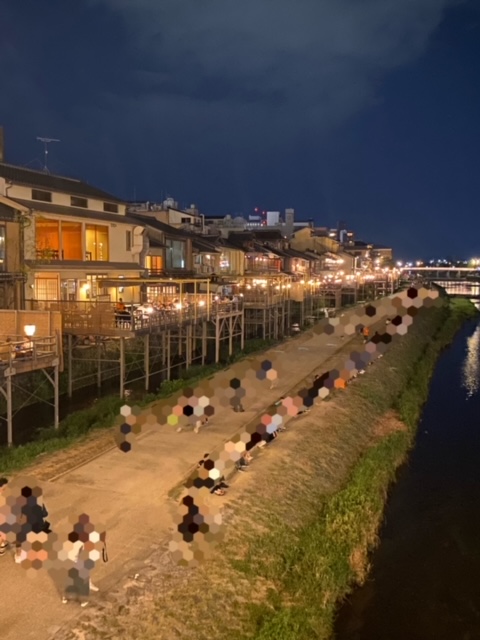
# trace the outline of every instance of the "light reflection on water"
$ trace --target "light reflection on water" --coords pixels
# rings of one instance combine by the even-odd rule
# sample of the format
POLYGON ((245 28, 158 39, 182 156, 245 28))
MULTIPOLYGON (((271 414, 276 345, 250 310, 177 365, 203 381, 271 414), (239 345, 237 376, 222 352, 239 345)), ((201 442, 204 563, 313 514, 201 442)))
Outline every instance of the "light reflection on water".
POLYGON ((463 376, 462 385, 467 390, 467 397, 471 397, 478 392, 480 384, 480 325, 478 325, 475 331, 467 340, 466 354, 462 369, 463 376))
POLYGON ((436 280, 435 283, 443 287, 448 294, 476 298, 480 298, 480 284, 464 281, 460 281, 456 282, 436 280))

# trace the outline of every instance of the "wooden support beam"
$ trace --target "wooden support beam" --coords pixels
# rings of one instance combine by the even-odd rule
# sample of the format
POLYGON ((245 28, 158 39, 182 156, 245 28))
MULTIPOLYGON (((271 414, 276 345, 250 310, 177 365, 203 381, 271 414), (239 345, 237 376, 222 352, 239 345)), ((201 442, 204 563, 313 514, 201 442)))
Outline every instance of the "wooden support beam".
POLYGON ((68 397, 72 399, 73 391, 73 372, 72 368, 73 364, 73 336, 70 334, 68 334, 67 339, 67 359, 68 375, 67 373, 68 379, 68 397))
POLYGON ((125 338, 121 336, 120 341, 120 353, 119 357, 120 365, 120 398, 124 399, 125 391, 125 387, 124 389, 125 381, 125 338))
POLYGON ((144 337, 144 357, 145 379, 145 390, 147 391, 149 390, 150 374, 150 334, 147 333, 144 337))

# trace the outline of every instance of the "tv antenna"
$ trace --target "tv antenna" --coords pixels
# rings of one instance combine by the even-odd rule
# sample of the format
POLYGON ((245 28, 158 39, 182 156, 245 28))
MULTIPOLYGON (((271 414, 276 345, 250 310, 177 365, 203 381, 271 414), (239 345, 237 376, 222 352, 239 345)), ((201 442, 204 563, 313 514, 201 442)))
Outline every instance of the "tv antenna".
POLYGON ((49 173, 48 166, 48 146, 50 143, 54 143, 61 142, 59 141, 61 140, 44 137, 37 137, 37 141, 41 141, 44 145, 44 166, 43 170, 45 173, 49 173))

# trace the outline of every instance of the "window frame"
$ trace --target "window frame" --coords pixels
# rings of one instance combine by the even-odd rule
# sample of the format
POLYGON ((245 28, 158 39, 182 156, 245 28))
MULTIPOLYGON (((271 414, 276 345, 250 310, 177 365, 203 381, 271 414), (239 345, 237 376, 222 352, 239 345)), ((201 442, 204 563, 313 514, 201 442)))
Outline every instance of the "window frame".
POLYGON ((113 213, 119 213, 119 209, 118 204, 108 202, 104 201, 103 204, 103 208, 104 212, 113 213))
POLYGON ((88 199, 83 197, 77 196, 70 196, 70 205, 73 207, 87 209, 89 208, 89 204, 88 199))
POLYGON ((47 191, 45 190, 32 188, 31 191, 31 199, 40 202, 46 202, 51 203, 52 201, 52 193, 51 191, 47 191), (38 197, 38 194, 42 194, 48 197, 38 197), (37 194, 37 197, 34 195, 37 194))

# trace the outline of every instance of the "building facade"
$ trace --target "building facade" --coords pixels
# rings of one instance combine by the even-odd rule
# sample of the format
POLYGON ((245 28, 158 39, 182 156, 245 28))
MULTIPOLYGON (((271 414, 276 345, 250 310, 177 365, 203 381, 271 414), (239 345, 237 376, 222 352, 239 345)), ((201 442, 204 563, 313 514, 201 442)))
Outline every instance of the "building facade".
POLYGON ((117 293, 110 288, 102 286, 102 280, 127 276, 140 276, 143 271, 139 261, 142 248, 144 228, 135 220, 126 216, 126 205, 116 198, 81 181, 53 175, 0 163, 0 195, 4 204, 16 211, 23 222, 22 255, 25 272, 25 301, 83 301, 114 298, 117 293))

